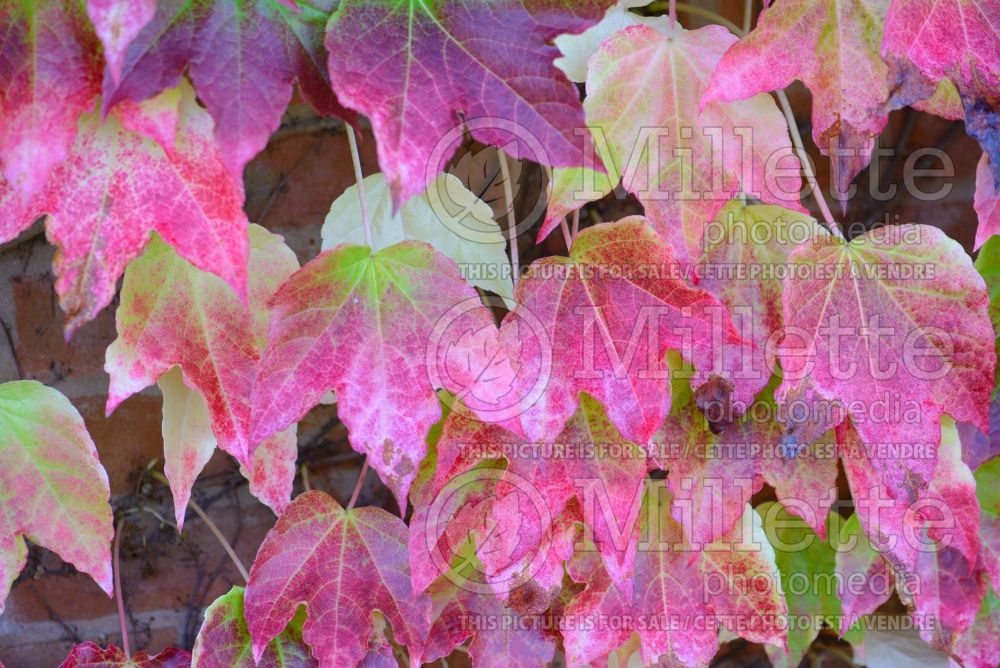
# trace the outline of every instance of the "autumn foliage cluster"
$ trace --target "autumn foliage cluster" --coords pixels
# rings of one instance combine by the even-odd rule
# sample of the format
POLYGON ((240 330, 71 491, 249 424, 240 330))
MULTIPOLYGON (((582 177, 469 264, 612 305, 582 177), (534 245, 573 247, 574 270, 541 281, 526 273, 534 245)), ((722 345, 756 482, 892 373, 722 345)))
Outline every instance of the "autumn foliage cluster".
MULTIPOLYGON (((1000 279, 1000 80, 1000 3, 996 0, 772 0, 742 28, 698 5, 620 0, 2 0, 0 12, 0 242, 8 242, 43 218, 68 337, 117 299, 117 338, 105 351, 109 411, 154 384, 163 395, 164 467, 181 531, 193 484, 217 447, 237 460, 253 494, 278 515, 241 587, 210 605, 192 654, 173 648, 155 657, 87 643, 75 647, 63 666, 416 666, 466 652, 473 666, 543 666, 561 652, 570 666, 624 664, 706 666, 728 637, 764 644, 774 665, 796 665, 822 628, 863 649, 871 612, 896 595, 922 639, 964 666, 993 668, 1000 657, 1000 429, 994 391, 1000 279), (963 122, 984 151, 976 176, 977 260, 927 220, 858 230, 838 218, 892 111, 907 106, 963 122), (331 204, 321 253, 302 267, 282 238, 248 221, 244 209, 243 167, 264 148, 296 92, 319 113, 344 122, 359 182, 331 204), (317 404, 333 402, 356 450, 395 496, 399 515, 311 490, 292 499, 297 423, 317 404), (446 168, 469 140, 497 147, 500 165, 527 160, 547 169, 547 197, 537 217, 516 221, 510 194, 504 222, 446 168), (833 208, 820 190, 783 90, 798 79, 812 92, 812 138, 830 164, 833 208), (644 215, 581 226, 580 209, 603 197, 634 198, 644 215), (561 234, 568 252, 519 265, 517 237, 530 230, 539 240, 561 234), (367 123, 373 131, 381 172, 362 178, 353 132, 367 123), (691 31, 681 25, 691 14, 711 24, 691 31), (846 478, 851 498, 838 498, 838 474, 846 478)), ((0 384, 0 590, 5 596, 26 562, 26 539, 55 552, 113 595, 113 520, 106 474, 80 415, 63 395, 32 380, 0 384)))

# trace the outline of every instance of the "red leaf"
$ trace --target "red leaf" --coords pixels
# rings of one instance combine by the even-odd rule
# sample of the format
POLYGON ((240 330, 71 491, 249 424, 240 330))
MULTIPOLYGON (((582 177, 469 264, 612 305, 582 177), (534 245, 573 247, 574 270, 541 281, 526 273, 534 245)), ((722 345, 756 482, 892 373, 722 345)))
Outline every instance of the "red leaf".
POLYGON ((84 642, 74 646, 67 658, 60 664, 59 668, 191 668, 191 654, 186 651, 171 647, 154 656, 149 656, 146 651, 141 651, 128 658, 123 650, 113 645, 103 648, 91 642, 84 642))
POLYGON ((332 85, 345 104, 370 118, 376 137, 380 164, 390 184, 396 205, 423 191, 452 155, 462 135, 458 118, 483 120, 472 128, 472 135, 481 142, 503 147, 511 156, 556 166, 582 166, 585 137, 576 136, 574 129, 586 127, 577 90, 551 62, 560 54, 551 41, 562 33, 579 33, 599 19, 612 0, 578 0, 569 4, 535 0, 472 3, 455 0, 397 5, 369 0, 349 0, 341 3, 328 25, 326 41, 332 85))
POLYGON ((300 495, 287 508, 260 547, 251 572, 245 595, 245 611, 255 659, 259 660, 270 641, 284 630, 300 604, 307 606, 302 637, 323 665, 357 665, 367 654, 367 641, 373 629, 371 610, 379 610, 391 624, 395 640, 409 649, 412 664, 418 665, 429 628, 430 600, 427 596, 413 597, 407 563, 407 528, 399 518, 373 506, 345 511, 333 498, 315 491, 300 495))
POLYGON ((242 179, 244 165, 264 148, 292 97, 293 83, 297 81, 305 98, 321 113, 351 118, 340 106, 329 87, 322 50, 322 31, 334 3, 330 0, 319 0, 298 11, 290 10, 290 1, 279 6, 269 0, 257 0, 237 4, 224 0, 193 4, 182 0, 160 0, 154 17, 139 32, 125 51, 120 78, 114 75, 114 63, 110 63, 103 84, 103 108, 106 112, 122 100, 143 101, 178 83, 185 71, 215 122, 215 136, 224 163, 236 179, 242 179))

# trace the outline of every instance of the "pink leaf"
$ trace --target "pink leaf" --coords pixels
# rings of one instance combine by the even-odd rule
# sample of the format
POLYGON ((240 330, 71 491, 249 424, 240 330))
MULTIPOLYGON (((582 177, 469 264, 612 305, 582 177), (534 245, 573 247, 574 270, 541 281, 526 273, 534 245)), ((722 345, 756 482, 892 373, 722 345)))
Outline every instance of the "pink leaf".
POLYGON ((555 655, 555 642, 543 634, 539 624, 535 624, 531 618, 527 618, 519 625, 516 612, 508 608, 489 592, 470 591, 444 575, 433 584, 428 593, 433 599, 432 622, 426 654, 423 658, 428 663, 448 655, 456 647, 470 637, 469 653, 472 664, 478 668, 534 668, 548 665, 555 655))
POLYGON ((5 597, 13 581, 24 565, 27 553, 23 537, 54 551, 79 570, 88 574, 110 595, 112 584, 110 545, 113 532, 108 479, 80 414, 62 394, 35 381, 15 381, 0 385, 0 457, 4 461, 0 471, 0 495, 5 501, 0 519, 0 597, 5 597))
POLYGON ((939 454, 930 485, 898 486, 866 456, 856 428, 846 424, 838 430, 842 459, 859 520, 873 547, 883 554, 905 586, 897 586, 900 598, 926 622, 921 628, 921 637, 936 648, 948 651, 957 637, 973 623, 985 590, 985 576, 978 565, 980 546, 980 515, 973 475, 961 460, 961 449, 954 421, 947 420, 943 427, 939 454))
MULTIPOLYGON (((187 387, 179 367, 174 367, 159 378, 158 384, 163 396, 163 416, 162 431, 164 446, 164 471, 171 488, 178 531, 182 530, 192 488, 197 478, 214 453, 217 445, 207 404, 198 392, 187 387)), ((253 450, 251 467, 240 465, 240 471, 249 482, 250 492, 279 516, 290 501, 296 470, 297 448, 296 427, 293 426, 268 438, 253 450)))
POLYGON ((437 448, 438 470, 414 500, 415 508, 409 555, 416 589, 420 591, 450 567, 452 555, 470 533, 477 541, 477 555, 484 567, 484 589, 491 588, 506 599, 513 591, 531 581, 549 592, 561 583, 561 565, 572 545, 574 513, 582 513, 581 521, 589 529, 608 573, 617 584, 627 590, 639 536, 636 525, 648 465, 644 450, 623 438, 608 419, 603 407, 586 393, 554 445, 530 444, 500 426, 480 423, 453 413, 445 420, 437 448), (505 457, 507 470, 476 469, 479 464, 505 457))
POLYGON ((249 266, 254 279, 247 306, 218 277, 195 268, 160 240, 153 240, 145 254, 127 269, 121 303, 116 315, 118 338, 107 350, 105 367, 111 377, 107 407, 109 413, 128 397, 153 383, 176 364, 182 368, 187 385, 198 390, 207 401, 213 432, 221 447, 249 467, 255 446, 264 439, 248 441, 251 400, 260 357, 267 340, 269 313, 265 305, 278 287, 298 267, 296 258, 279 237, 255 226, 250 229, 251 247, 249 266))
POLYGON ((100 60, 96 37, 80 2, 73 0, 40 0, 31 2, 5 2, 0 10, 0 22, 4 27, 0 42, 0 86, 4 90, 0 100, 0 113, 5 121, 0 126, 0 162, 4 176, 24 204, 44 187, 52 170, 67 159, 77 133, 77 118, 92 108, 99 90, 100 60))
POLYGON ((703 98, 704 102, 745 99, 762 92, 784 89, 796 79, 802 80, 812 93, 812 124, 814 141, 824 155, 829 155, 838 196, 846 206, 850 182, 869 162, 875 138, 880 134, 888 119, 888 111, 883 108, 889 96, 888 67, 879 54, 886 3, 879 0, 820 1, 778 0, 761 13, 756 27, 747 37, 734 44, 721 59, 703 98))
POLYGON ((978 224, 974 245, 977 250, 993 235, 1000 233, 1000 190, 996 187, 994 179, 990 169, 990 156, 984 153, 978 164, 976 174, 976 187, 974 199, 975 210, 978 216, 978 224))
POLYGON ((571 600, 564 613, 561 626, 569 666, 581 666, 610 655, 635 632, 639 633, 643 662, 647 665, 666 660, 667 665, 707 665, 717 650, 717 621, 756 641, 784 644, 784 634, 775 626, 764 626, 788 612, 779 588, 773 550, 763 536, 759 516, 747 505, 739 529, 712 545, 713 552, 693 551, 684 539, 681 529, 666 513, 669 497, 661 485, 650 485, 642 515, 644 527, 644 547, 637 552, 634 576, 634 597, 625 596, 599 568, 593 573, 584 591, 571 600), (758 590, 751 582, 769 582, 772 586, 758 590))
POLYGON ((847 243, 826 233, 791 254, 792 278, 786 279, 783 301, 785 337, 777 350, 785 377, 776 394, 780 405, 802 409, 783 412, 787 444, 807 444, 849 415, 863 443, 874 448, 870 461, 891 490, 931 480, 942 413, 985 428, 995 360, 994 336, 987 312, 988 300, 984 284, 964 250, 934 227, 902 225, 876 229, 847 243), (917 454, 900 458, 880 455, 881 448, 893 445, 910 447, 917 454))
POLYGON ((610 153, 608 171, 639 199, 660 235, 670 241, 681 264, 691 264, 701 255, 703 230, 721 208, 741 190, 765 202, 800 210, 801 179, 785 121, 771 97, 762 94, 740 102, 712 103, 700 108, 701 97, 717 64, 736 37, 720 26, 708 26, 691 32, 679 28, 670 36, 641 24, 624 29, 605 41, 590 61, 585 106, 588 123, 605 137, 610 153))
MULTIPOLYGON (((134 117, 145 113, 147 107, 137 105, 111 115, 102 123, 94 113, 83 116, 75 143, 67 160, 58 165, 44 190, 32 202, 26 220, 48 213, 47 237, 59 247, 55 262, 60 303, 67 315, 67 336, 111 302, 116 282, 129 262, 141 252, 154 230, 195 266, 220 276, 241 296, 246 290, 247 239, 242 186, 230 179, 210 139, 211 120, 196 102, 189 87, 181 87, 177 145, 170 156, 154 141, 128 131, 122 124, 139 120, 134 117)), ((150 104, 161 114, 162 109, 155 101, 150 104)))
POLYGON ((505 319, 502 330, 530 316, 545 332, 522 332, 519 376, 534 381, 533 365, 551 348, 551 373, 537 400, 519 417, 531 441, 552 441, 578 406, 580 393, 587 392, 606 406, 610 420, 630 442, 647 443, 666 416, 670 403, 664 354, 669 349, 676 349, 696 367, 694 385, 717 387, 726 406, 748 406, 767 378, 761 351, 739 335, 722 306, 711 294, 687 286, 671 251, 643 218, 633 217, 611 224, 603 224, 583 230, 574 242, 572 256, 544 258, 533 263, 519 283, 515 298, 520 306, 505 319), (736 378, 735 369, 743 369, 745 378, 736 378))
POLYGON ((323 665, 356 665, 367 655, 367 639, 373 629, 371 610, 379 610, 391 624, 394 638, 409 649, 412 663, 418 664, 429 628, 430 600, 425 596, 413 597, 407 565, 407 528, 400 519, 372 506, 345 512, 337 502, 325 494, 313 491, 301 495, 287 508, 261 545, 251 571, 245 597, 245 611, 255 659, 259 661, 270 641, 282 632, 301 603, 307 607, 302 637, 323 665))

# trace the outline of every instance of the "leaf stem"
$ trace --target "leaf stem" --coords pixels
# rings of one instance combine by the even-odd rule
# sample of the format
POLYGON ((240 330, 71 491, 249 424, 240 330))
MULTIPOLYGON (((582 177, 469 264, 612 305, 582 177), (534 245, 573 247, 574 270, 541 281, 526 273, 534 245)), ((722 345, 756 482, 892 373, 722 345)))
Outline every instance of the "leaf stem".
POLYGON ((676 30, 678 24, 677 17, 677 4, 676 0, 669 0, 669 14, 670 20, 671 30, 676 30))
MULTIPOLYGON (((249 581, 249 575, 247 570, 237 555, 234 549, 218 527, 202 508, 191 497, 187 504, 202 520, 210 530, 221 545, 245 581, 249 581)), ((169 482, 167 478, 158 471, 153 470, 149 473, 154 479, 169 486, 169 482)))
POLYGON ((188 504, 205 523, 215 536, 222 546, 230 558, 245 581, 249 581, 249 574, 230 543, 225 537, 220 530, 203 509, 191 498, 188 504))
POLYGON ((749 33, 752 26, 754 0, 745 0, 743 23, 743 33, 749 33))
POLYGON ((351 510, 355 505, 368 472, 369 466, 369 462, 366 456, 364 461, 351 497, 345 510, 351 510))
POLYGON ((373 245, 371 226, 365 190, 363 182, 364 178, 361 163, 357 142, 356 134, 353 127, 348 122, 346 125, 348 138, 357 185, 359 201, 366 242, 367 245, 374 250, 373 245))
POLYGON ((783 90, 777 90, 776 95, 785 117, 789 129, 793 144, 798 154, 802 170, 820 209, 827 228, 833 235, 842 239, 843 235, 830 210, 812 168, 811 160, 805 150, 804 145, 787 96, 783 90))
POLYGON ((496 148, 499 163, 503 182, 508 228, 512 274, 514 287, 516 287, 519 279, 519 253, 517 241, 516 223, 512 187, 506 155, 500 148, 496 148))
POLYGON ((572 243, 572 238, 567 220, 564 216, 560 222, 560 225, 564 239, 567 251, 569 253, 571 249, 572 243))
POLYGON ((125 609, 121 584, 120 563, 120 543, 126 518, 122 517, 116 526, 113 547, 113 559, 114 585, 117 609, 119 618, 123 650, 127 658, 132 656, 129 643, 125 609))

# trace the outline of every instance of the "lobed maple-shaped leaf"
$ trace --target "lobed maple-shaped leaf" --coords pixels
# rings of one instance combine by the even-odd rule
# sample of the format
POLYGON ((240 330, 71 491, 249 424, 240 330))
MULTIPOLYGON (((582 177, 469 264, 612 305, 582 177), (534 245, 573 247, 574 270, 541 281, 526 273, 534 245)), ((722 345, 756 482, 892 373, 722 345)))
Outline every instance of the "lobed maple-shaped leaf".
POLYGON ((211 140, 211 119, 197 103, 189 86, 183 84, 179 91, 169 91, 143 105, 126 104, 101 121, 96 113, 82 116, 76 140, 67 159, 55 168, 47 184, 29 204, 17 211, 23 229, 42 214, 48 214, 47 238, 59 248, 55 262, 57 294, 67 317, 67 337, 106 306, 115 295, 116 283, 128 263, 141 252, 154 230, 194 266, 222 277, 240 296, 245 294, 248 249, 242 185, 229 177, 211 140), (133 127, 156 127, 166 134, 164 115, 176 121, 175 144, 168 150, 146 136, 129 130, 133 127))
MULTIPOLYGON (((714 102, 701 106, 701 97, 720 58, 737 38, 720 26, 708 26, 691 32, 676 26, 669 36, 642 24, 621 30, 608 39, 590 60, 585 105, 588 124, 603 134, 609 155, 604 161, 610 174, 639 199, 660 235, 672 242, 679 260, 692 264, 701 253, 703 229, 719 210, 741 190, 767 203, 799 209, 800 178, 786 123, 773 100, 764 93, 735 103, 714 102), (774 176, 775 167, 782 167, 783 174, 774 176)), ((603 141, 599 140, 596 145, 604 159, 603 141)))
MULTIPOLYGON (((492 209, 464 186, 455 175, 445 173, 436 177, 425 191, 394 210, 391 194, 384 174, 374 174, 363 179, 374 250, 378 250, 406 240, 422 241, 431 245, 439 252, 455 261, 466 280, 473 285, 501 296, 509 309, 513 308, 513 284, 506 252, 506 240, 493 217, 492 209)), ((343 243, 364 245, 365 239, 357 185, 353 185, 334 201, 322 228, 323 250, 330 250, 343 243)))
MULTIPOLYGON (((816 620, 834 618, 842 612, 837 589, 832 586, 836 569, 836 554, 830 543, 819 538, 805 522, 791 513, 781 503, 765 502, 757 507, 756 511, 761 517, 766 539, 773 548, 775 561, 780 575, 782 591, 788 592, 785 597, 789 619, 804 621, 788 628, 787 648, 767 647, 768 655, 775 668, 790 668, 798 665, 819 630, 816 620)), ((826 519, 827 533, 833 541, 837 540, 840 518, 832 512, 826 519)))
POLYGON ((315 668, 319 665, 302 638, 302 627, 305 615, 301 608, 285 629, 267 644, 259 660, 255 662, 244 612, 244 587, 233 587, 230 591, 217 599, 205 610, 203 622, 197 636, 192 654, 193 667, 202 668, 315 668))
POLYGON ((22 202, 28 201, 42 189, 54 168, 67 159, 77 133, 77 118, 92 109, 99 90, 100 58, 97 38, 79 0, 13 0, 0 5, 0 22, 4 27, 0 42, 0 86, 4 92, 0 99, 0 113, 5 121, 0 125, 0 164, 4 177, 22 202))
POLYGON ((371 120, 377 142, 379 162, 387 178, 396 206, 423 191, 442 168, 462 139, 461 122, 470 120, 472 136, 480 142, 504 147, 511 156, 560 167, 583 165, 583 149, 589 138, 574 131, 586 126, 577 90, 551 62, 559 53, 552 40, 563 33, 579 33, 597 21, 613 0, 530 0, 481 3, 458 0, 386 2, 375 0, 345 0, 331 17, 326 36, 330 79, 343 104, 362 113, 371 120))
MULTIPOLYGON (((299 267, 294 254, 279 237, 257 226, 250 226, 251 249, 248 266, 253 279, 246 306, 220 278, 195 268, 165 243, 155 238, 145 253, 128 267, 116 316, 118 338, 107 349, 105 367, 111 379, 107 407, 108 414, 126 398, 152 384, 175 365, 181 367, 186 385, 199 391, 207 403, 212 430, 220 446, 247 467, 252 463, 255 446, 267 438, 248 440, 252 396, 262 350, 267 342, 270 314, 266 305, 277 289, 299 267)), ((208 454, 204 437, 199 448, 192 443, 191 450, 208 454)), ((192 478, 197 475, 197 467, 182 466, 192 478)))
POLYGON ((103 648, 94 643, 87 641, 74 646, 67 658, 60 664, 59 668, 191 668, 192 658, 189 652, 173 647, 168 648, 156 655, 150 656, 145 650, 128 657, 122 649, 112 644, 103 648))
POLYGON ((945 418, 942 422, 939 448, 933 477, 929 485, 911 483, 909 487, 893 488, 868 456, 855 428, 846 424, 838 430, 842 460, 860 523, 871 543, 891 565, 899 581, 910 583, 906 588, 896 586, 900 598, 917 615, 928 622, 919 628, 921 637, 936 648, 949 652, 957 637, 973 623, 985 591, 985 575, 979 566, 980 544, 980 512, 976 494, 976 482, 970 470, 961 460, 961 448, 954 421, 945 418))
POLYGON ((0 612, 11 585, 25 564, 27 553, 24 537, 56 553, 79 570, 88 574, 110 595, 113 590, 110 547, 113 531, 108 479, 80 414, 62 394, 37 382, 21 380, 0 384, 0 456, 4 464, 0 470, 0 612))
POLYGON ((258 0, 236 3, 229 0, 159 0, 154 17, 133 37, 115 73, 115 63, 110 63, 103 82, 103 108, 105 112, 124 100, 141 102, 180 82, 186 72, 215 122, 215 136, 223 161, 235 179, 241 180, 244 166, 265 146, 292 97, 293 83, 297 82, 304 98, 321 113, 354 119, 341 108, 329 86, 322 43, 324 26, 335 3, 331 0, 288 1, 258 0))
POLYGON ((836 546, 835 571, 843 583, 863 583, 865 584, 844 587, 840 596, 840 600, 843 616, 838 632, 841 636, 845 635, 851 625, 860 617, 872 613, 890 598, 892 578, 888 564, 878 551, 873 547, 863 531, 858 514, 852 514, 840 528, 836 546))
POLYGON ((830 156, 834 182, 841 202, 846 205, 850 183, 869 162, 875 139, 882 131, 888 119, 887 101, 890 93, 888 83, 889 68, 879 53, 887 6, 885 0, 777 0, 763 10, 753 31, 730 48, 719 62, 703 98, 704 103, 720 100, 742 100, 763 92, 784 89, 796 79, 802 80, 812 93, 812 129, 814 142, 824 155, 830 156))
POLYGON ((984 151, 989 155, 995 190, 1000 187, 1000 136, 996 118, 1000 110, 1000 7, 994 2, 978 0, 892 0, 887 13, 882 51, 883 55, 909 61, 934 82, 946 77, 955 83, 964 106, 967 132, 978 140, 984 151))
POLYGON ((679 525, 666 514, 669 497, 662 486, 649 486, 642 514, 643 540, 637 553, 631 598, 614 585, 600 567, 591 572, 586 589, 571 600, 564 611, 561 626, 569 666, 580 666, 603 659, 623 645, 634 631, 639 634, 644 665, 707 665, 717 650, 717 623, 753 641, 784 644, 784 635, 776 621, 787 612, 777 581, 774 554, 761 532, 760 521, 748 505, 739 530, 710 545, 711 551, 692 551, 684 539, 679 525))
POLYGON ((437 381, 431 371, 442 368, 450 334, 484 330, 496 334, 491 313, 481 304, 474 289, 463 281, 455 264, 422 242, 406 241, 375 252, 364 246, 343 245, 323 253, 290 277, 273 298, 270 340, 263 357, 254 395, 251 441, 258 442, 296 422, 331 389, 336 392, 339 417, 349 429, 352 447, 368 455, 371 465, 393 491, 401 508, 405 508, 408 491, 426 451, 425 435, 441 414, 434 386, 447 386, 447 378, 437 381))
POLYGON ((86 0, 87 11, 95 30, 104 48, 104 55, 111 78, 116 83, 120 78, 126 51, 131 42, 152 19, 156 11, 158 0, 86 0))
POLYGON ((748 405, 767 379, 760 350, 740 337, 721 304, 710 293, 688 287, 670 249, 642 217, 634 217, 585 229, 576 237, 570 257, 548 257, 532 263, 518 285, 515 298, 520 306, 505 319, 502 329, 528 315, 544 329, 545 337, 521 335, 519 378, 531 377, 531 363, 542 356, 545 344, 551 347, 551 371, 538 399, 518 417, 531 441, 552 441, 578 406, 580 393, 585 391, 605 405, 610 419, 628 441, 646 444, 668 413, 670 402, 665 354, 668 349, 678 350, 697 370, 693 385, 718 387, 726 404, 748 405))
POLYGON ((978 224, 974 246, 978 250, 994 235, 1000 233, 1000 190, 997 186, 990 169, 990 156, 984 153, 978 164, 976 174, 976 188, 974 198, 974 207, 978 217, 978 224))
MULTIPOLYGON (((182 531, 188 503, 194 483, 214 453, 217 445, 207 404, 203 396, 186 385, 180 367, 173 367, 158 379, 157 384, 163 396, 163 412, 162 431, 164 450, 164 471, 171 488, 178 531, 182 531)), ((296 471, 297 449, 297 425, 269 437, 254 449, 250 466, 240 465, 240 471, 249 482, 249 491, 279 516, 290 501, 296 471)))
POLYGON ((367 654, 367 640, 373 629, 372 610, 379 610, 391 624, 394 639, 409 650, 411 663, 418 666, 430 623, 430 598, 413 594, 407 562, 407 527, 400 519, 379 508, 369 507, 345 511, 334 499, 314 490, 298 496, 288 507, 262 543, 250 573, 244 601, 247 626, 251 635, 254 660, 259 661, 273 639, 281 634, 302 604, 307 608, 301 636, 322 666, 357 665, 367 654))
POLYGON ((940 416, 945 413, 985 429, 995 361, 994 337, 988 316, 986 288, 963 249, 934 227, 901 225, 875 229, 848 242, 825 233, 790 254, 794 277, 786 279, 783 300, 784 338, 777 351, 785 377, 776 395, 780 404, 800 403, 807 410, 785 415, 786 443, 808 443, 849 415, 863 444, 906 444, 926 447, 926 455, 901 459, 875 455, 870 460, 890 489, 899 490, 921 480, 929 483, 934 469, 934 451, 940 436, 940 416), (835 410, 838 401, 845 410, 835 410))

